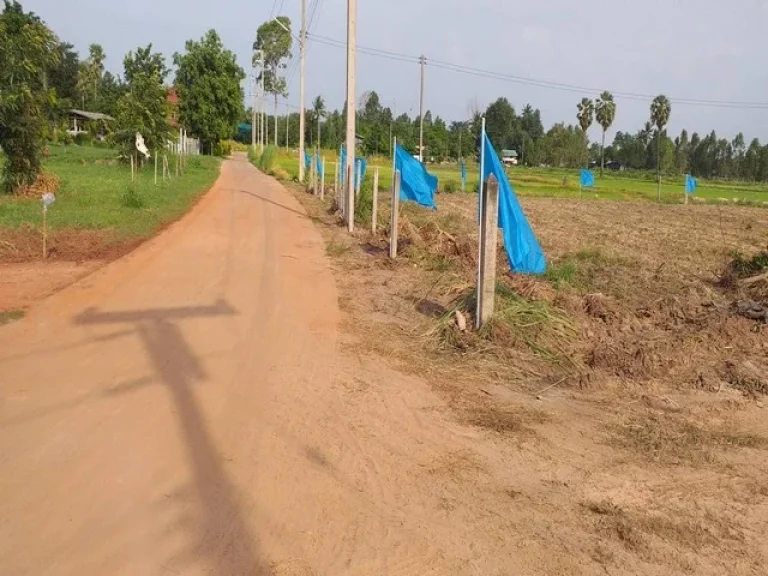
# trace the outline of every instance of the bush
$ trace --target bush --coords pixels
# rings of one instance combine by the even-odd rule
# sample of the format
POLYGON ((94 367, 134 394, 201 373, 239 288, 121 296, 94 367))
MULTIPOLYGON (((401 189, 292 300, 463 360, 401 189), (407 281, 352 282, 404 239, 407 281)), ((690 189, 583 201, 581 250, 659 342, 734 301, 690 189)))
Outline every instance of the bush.
POLYGON ((372 213, 373 201, 372 184, 371 179, 366 177, 363 180, 359 194, 355 200, 355 220, 361 225, 369 225, 372 220, 372 213))
POLYGON ((264 150, 260 158, 258 163, 258 167, 262 172, 267 173, 271 173, 274 169, 277 153, 277 149, 273 146, 267 146, 264 150))
POLYGON ((221 141, 216 145, 215 154, 220 157, 227 157, 231 156, 233 148, 232 147, 232 143, 229 141, 221 141))
POLYGON ((135 209, 139 209, 144 207, 144 201, 138 193, 134 184, 129 184, 124 192, 121 197, 121 202, 124 207, 135 209))
POLYGON ((91 135, 84 132, 82 132, 77 134, 74 138, 74 143, 79 146, 88 146, 92 144, 93 140, 91 135))
POLYGON ((748 259, 744 255, 737 251, 731 253, 732 260, 729 266, 733 273, 738 278, 744 278, 760 274, 768 270, 768 249, 758 253, 748 259))
POLYGON ((455 193, 460 191, 461 187, 460 183, 454 180, 446 180, 443 186, 442 190, 446 193, 455 193))

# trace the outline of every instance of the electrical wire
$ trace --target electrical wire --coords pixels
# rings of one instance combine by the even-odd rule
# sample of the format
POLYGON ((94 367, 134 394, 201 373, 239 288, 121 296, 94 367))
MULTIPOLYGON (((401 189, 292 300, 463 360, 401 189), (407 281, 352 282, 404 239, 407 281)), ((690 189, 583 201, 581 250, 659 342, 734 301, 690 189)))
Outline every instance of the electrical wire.
MULTIPOLYGON (((428 59, 428 65, 437 68, 458 73, 554 90, 583 93, 601 93, 604 89, 595 88, 520 76, 499 72, 481 69, 440 60, 434 60, 428 59)), ((730 101, 711 100, 698 98, 687 98, 669 97, 676 104, 711 107, 753 110, 768 110, 768 102, 730 101)), ((357 44, 356 49, 359 53, 381 58, 409 63, 418 64, 421 58, 416 56, 363 46, 357 44)), ((630 92, 616 91, 610 91, 618 99, 641 101, 645 102, 654 99, 655 95, 630 92)), ((333 47, 346 49, 346 42, 315 34, 311 34, 312 41, 333 47)))

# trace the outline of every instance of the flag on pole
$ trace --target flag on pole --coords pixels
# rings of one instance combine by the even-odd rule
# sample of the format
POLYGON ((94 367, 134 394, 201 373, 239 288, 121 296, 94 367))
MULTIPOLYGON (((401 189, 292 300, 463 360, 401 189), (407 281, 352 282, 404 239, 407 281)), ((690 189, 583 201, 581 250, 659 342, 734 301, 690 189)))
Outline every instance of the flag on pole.
POLYGON ((695 194, 697 186, 697 180, 689 174, 686 174, 685 189, 686 194, 695 194))
POLYGON ((462 189, 464 189, 466 185, 467 179, 467 170, 466 163, 463 159, 460 162, 460 169, 462 185, 462 189))
POLYGON ((595 184, 594 174, 590 170, 582 169, 580 176, 580 183, 581 187, 586 188, 594 188, 595 184))
POLYGON ((304 159, 305 165, 305 169, 308 170, 310 169, 312 160, 310 155, 308 151, 305 150, 304 153, 305 157, 304 159))
POLYGON ((316 164, 316 168, 318 176, 322 179, 323 177, 323 166, 321 156, 320 158, 319 152, 316 152, 315 158, 316 164))
POLYGON ((395 155, 395 170, 401 173, 400 201, 412 201, 428 208, 437 209, 434 201, 434 197, 438 184, 438 178, 428 173, 426 167, 401 147, 396 144, 395 155))
POLYGON ((499 184, 499 226, 503 231, 504 243, 511 269, 515 272, 526 274, 542 274, 546 272, 546 258, 527 219, 508 179, 503 166, 488 136, 484 132, 483 137, 482 170, 481 182, 486 181, 490 175, 494 175, 499 184))

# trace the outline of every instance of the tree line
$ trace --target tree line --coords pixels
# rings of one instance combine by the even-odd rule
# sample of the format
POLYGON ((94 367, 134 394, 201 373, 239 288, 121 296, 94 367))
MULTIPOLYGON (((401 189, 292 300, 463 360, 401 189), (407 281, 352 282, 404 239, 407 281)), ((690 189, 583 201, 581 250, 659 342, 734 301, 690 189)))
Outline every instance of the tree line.
MULTIPOLYGON (((116 122, 88 123, 85 127, 95 132, 106 132, 110 142, 119 148, 123 160, 135 153, 135 133, 141 133, 148 149, 154 153, 165 148, 179 134, 172 117, 168 81, 171 71, 164 55, 153 50, 152 44, 130 51, 123 59, 123 74, 117 77, 105 69, 106 53, 99 44, 91 44, 87 58, 81 60, 72 44, 61 40, 37 14, 25 12, 18 0, 4 0, 4 8, 0 16, 0 145, 6 157, 3 169, 3 190, 11 191, 34 182, 40 170, 46 142, 70 143, 69 110, 78 109, 106 114, 114 118, 116 122)), ((187 41, 184 52, 173 54, 175 77, 173 84, 179 97, 177 120, 190 134, 200 138, 206 151, 213 151, 216 144, 235 135, 237 123, 242 116, 244 96, 241 83, 245 76, 233 53, 225 48, 215 30, 210 30, 199 40, 187 41)))

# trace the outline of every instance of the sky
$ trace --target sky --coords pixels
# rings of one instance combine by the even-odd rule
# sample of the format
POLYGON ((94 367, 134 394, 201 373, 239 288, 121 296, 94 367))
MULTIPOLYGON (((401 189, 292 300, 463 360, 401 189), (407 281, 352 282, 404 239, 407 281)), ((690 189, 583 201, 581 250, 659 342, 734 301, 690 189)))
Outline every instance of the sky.
MULTIPOLYGON (((482 109, 503 95, 520 111, 527 102, 540 110, 546 128, 556 122, 576 123, 576 106, 582 97, 596 98, 603 89, 617 92, 617 116, 609 138, 618 130, 636 132, 649 117, 650 95, 667 94, 673 103, 669 132, 674 135, 684 128, 704 134, 716 129, 719 137, 731 138, 739 132, 768 142, 768 76, 764 57, 768 52, 768 0, 734 0, 726 4, 712 0, 592 0, 586 4, 565 0, 540 0, 533 2, 505 0, 358 0, 358 45, 365 47, 427 58, 425 108, 447 121, 467 119, 473 109, 482 109), (430 59, 525 78, 586 88, 566 91, 458 73, 428 65, 430 59), (691 105, 675 99, 765 103, 762 109, 691 105), (620 98, 619 93, 641 95, 639 99, 620 98)), ((300 0, 82 0, 20 0, 23 6, 41 16, 62 40, 73 43, 84 58, 90 43, 100 43, 107 53, 107 69, 121 74, 124 53, 150 43, 169 58, 189 39, 199 39, 208 29, 215 28, 246 70, 250 66, 252 46, 258 26, 278 14, 290 17, 295 31, 299 30, 300 0)), ((399 113, 419 114, 419 64, 358 54, 357 98, 374 89, 384 104, 399 113)), ((342 107, 346 92, 346 49, 309 40, 307 56, 307 107, 315 96, 322 94, 329 108, 342 107)), ((310 34, 346 41, 347 2, 343 0, 306 0, 308 12, 314 11, 310 34)), ((290 77, 288 106, 299 106, 299 79, 297 71, 290 77)), ((589 135, 597 140, 600 129, 594 126, 589 135)))

